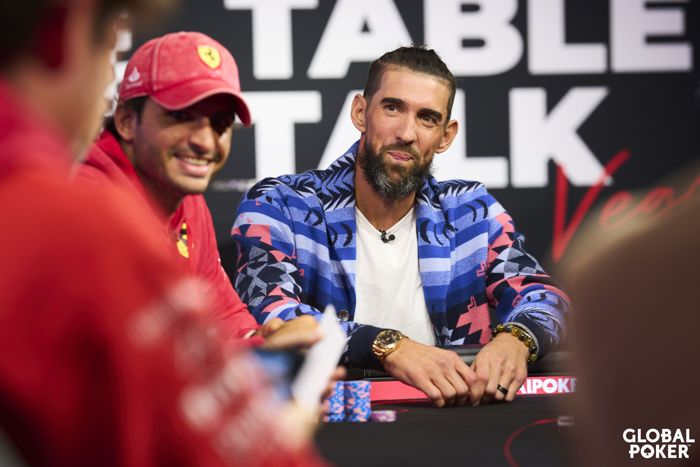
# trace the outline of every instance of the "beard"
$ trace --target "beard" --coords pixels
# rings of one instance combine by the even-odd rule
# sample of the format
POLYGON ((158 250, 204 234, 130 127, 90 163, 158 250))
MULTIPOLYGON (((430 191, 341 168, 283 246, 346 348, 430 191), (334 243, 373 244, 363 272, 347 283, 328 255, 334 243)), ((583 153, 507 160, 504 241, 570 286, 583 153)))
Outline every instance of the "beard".
POLYGON ((397 144, 384 147, 377 153, 364 144, 364 154, 357 158, 364 172, 364 177, 377 194, 390 201, 397 201, 417 192, 432 173, 432 160, 421 165, 419 156, 412 147, 397 144), (411 155, 414 163, 410 167, 392 166, 385 161, 384 154, 390 150, 399 150, 411 155), (398 178, 391 176, 398 173, 398 178))

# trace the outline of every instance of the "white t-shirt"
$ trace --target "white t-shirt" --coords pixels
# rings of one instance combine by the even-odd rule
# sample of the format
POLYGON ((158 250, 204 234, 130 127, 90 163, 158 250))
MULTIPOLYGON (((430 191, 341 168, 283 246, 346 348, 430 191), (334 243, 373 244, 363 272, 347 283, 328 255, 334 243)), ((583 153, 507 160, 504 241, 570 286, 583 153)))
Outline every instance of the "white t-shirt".
POLYGON ((416 216, 413 208, 407 215, 386 231, 386 238, 393 234, 395 239, 385 244, 381 238, 381 234, 356 207, 357 236, 356 283, 356 306, 354 322, 398 330, 413 340, 428 345, 435 345, 436 341, 426 305, 418 265, 418 256, 416 226, 416 216))

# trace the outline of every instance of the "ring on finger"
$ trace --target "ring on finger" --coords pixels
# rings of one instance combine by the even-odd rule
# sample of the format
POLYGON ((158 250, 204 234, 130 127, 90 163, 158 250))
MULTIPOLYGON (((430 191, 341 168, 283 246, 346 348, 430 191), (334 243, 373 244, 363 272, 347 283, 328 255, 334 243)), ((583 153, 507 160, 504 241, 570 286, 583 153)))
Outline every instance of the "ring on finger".
POLYGON ((508 388, 505 387, 499 384, 498 383, 497 390, 500 392, 505 396, 507 396, 508 392, 508 388))

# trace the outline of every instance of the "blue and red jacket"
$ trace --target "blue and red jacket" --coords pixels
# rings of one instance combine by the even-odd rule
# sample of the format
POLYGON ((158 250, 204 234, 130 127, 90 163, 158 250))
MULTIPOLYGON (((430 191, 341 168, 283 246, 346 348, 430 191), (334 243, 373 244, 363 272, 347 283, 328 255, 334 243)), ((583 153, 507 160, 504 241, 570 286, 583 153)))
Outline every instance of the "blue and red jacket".
MULTIPOLYGON (((302 314, 317 314, 329 304, 335 305, 349 338, 343 364, 376 369, 380 365, 371 352, 371 344, 381 328, 353 323, 355 307, 356 235, 354 180, 357 142, 327 169, 264 179, 251 188, 242 198, 232 231, 239 250, 235 288, 259 323, 277 317, 288 320, 302 314)), ((526 328, 536 339, 540 357, 556 346, 565 334, 565 319, 570 309, 569 300, 524 247, 524 237, 516 231, 512 218, 480 182, 457 180, 439 182, 430 176, 417 194, 415 207, 419 268, 426 303, 438 345, 485 344, 491 339, 491 308, 496 323, 515 322, 526 328)))

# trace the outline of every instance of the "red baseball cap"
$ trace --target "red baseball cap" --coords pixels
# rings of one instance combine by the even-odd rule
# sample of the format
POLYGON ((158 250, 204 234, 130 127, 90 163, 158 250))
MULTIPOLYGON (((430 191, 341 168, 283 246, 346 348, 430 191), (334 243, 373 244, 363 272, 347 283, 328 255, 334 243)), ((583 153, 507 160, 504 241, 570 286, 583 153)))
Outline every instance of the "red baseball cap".
POLYGON ((236 102, 236 113, 245 126, 251 126, 251 119, 249 109, 241 94, 238 67, 233 57, 228 50, 215 40, 201 33, 195 32, 178 32, 168 34, 148 41, 136 50, 127 64, 124 76, 119 87, 119 101, 123 102, 138 97, 149 96, 167 110, 177 110, 187 107, 215 94, 228 94, 234 97, 236 102))

